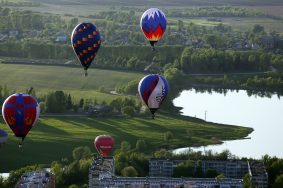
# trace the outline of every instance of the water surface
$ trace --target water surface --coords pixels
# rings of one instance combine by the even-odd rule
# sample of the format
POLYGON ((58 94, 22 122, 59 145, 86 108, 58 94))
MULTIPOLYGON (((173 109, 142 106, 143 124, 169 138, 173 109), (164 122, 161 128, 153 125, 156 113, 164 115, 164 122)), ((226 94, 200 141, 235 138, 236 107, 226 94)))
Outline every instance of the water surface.
POLYGON ((207 93, 209 92, 202 93, 198 93, 194 90, 185 90, 173 101, 175 106, 183 107, 182 113, 184 115, 196 117, 212 122, 251 127, 255 130, 248 136, 252 139, 237 140, 233 141, 225 141, 222 145, 194 148, 194 150, 212 150, 218 152, 228 149, 231 153, 241 157, 247 157, 260 158, 264 155, 267 154, 271 156, 283 157, 283 151, 282 147, 283 139, 283 100, 280 100, 277 95, 271 95, 271 97, 248 96, 245 90, 235 91, 229 91, 225 94, 215 93, 217 92, 207 93))

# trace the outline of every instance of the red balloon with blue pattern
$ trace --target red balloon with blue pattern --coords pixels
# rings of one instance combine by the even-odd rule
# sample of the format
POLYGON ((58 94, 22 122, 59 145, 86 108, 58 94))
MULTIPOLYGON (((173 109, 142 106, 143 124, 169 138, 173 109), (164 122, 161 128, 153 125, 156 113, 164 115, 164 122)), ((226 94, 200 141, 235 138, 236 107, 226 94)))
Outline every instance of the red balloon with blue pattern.
POLYGON ((26 136, 35 124, 39 116, 40 111, 39 109, 39 105, 36 100, 31 96, 27 94, 19 93, 15 93, 7 98, 4 102, 2 108, 2 115, 6 123, 11 129, 14 133, 16 137, 20 137, 23 141, 26 136))
POLYGON ((166 25, 167 23, 165 14, 159 9, 157 8, 150 8, 144 12, 141 18, 140 23, 141 28, 145 36, 149 41, 153 49, 154 49, 154 44, 159 41, 164 34, 166 30, 166 25))
POLYGON ((93 61, 96 56, 101 44, 101 39, 100 34, 95 25, 91 23, 87 22, 83 22, 83 23, 78 24, 74 29, 72 33, 71 40, 73 49, 85 71, 85 75, 87 75, 87 70, 93 61))
POLYGON ((160 107, 166 98, 168 94, 168 83, 166 79, 160 75, 158 74, 152 74, 146 76, 140 80, 138 88, 138 91, 141 98, 148 107, 153 115, 152 118, 154 118, 154 114, 160 107))

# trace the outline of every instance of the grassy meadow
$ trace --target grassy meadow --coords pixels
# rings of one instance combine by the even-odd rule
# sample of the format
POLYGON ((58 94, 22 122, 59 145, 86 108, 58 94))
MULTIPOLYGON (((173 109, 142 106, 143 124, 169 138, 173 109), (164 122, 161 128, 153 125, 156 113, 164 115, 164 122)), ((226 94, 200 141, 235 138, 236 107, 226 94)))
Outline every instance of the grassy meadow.
POLYGON ((6 84, 10 91, 21 92, 25 92, 27 88, 34 87, 37 96, 41 96, 51 91, 62 90, 66 92, 71 94, 74 98, 78 100, 81 98, 95 98, 99 101, 105 100, 106 101, 112 100, 119 96, 106 93, 102 93, 97 90, 102 87, 107 91, 115 90, 116 85, 124 84, 134 79, 140 79, 146 75, 134 72, 115 71, 109 70, 95 69, 90 67, 88 70, 88 75, 86 78, 84 75, 84 70, 79 67, 72 67, 37 65, 4 64, 0 64, 0 85, 4 86, 6 84))
POLYGON ((96 136, 102 134, 109 134, 114 137, 116 144, 115 148, 119 148, 121 141, 129 141, 134 149, 137 139, 144 139, 148 146, 147 154, 162 147, 168 148, 168 144, 172 148, 192 146, 196 146, 219 143, 221 140, 242 138, 248 135, 252 130, 248 128, 216 124, 193 118, 176 115, 163 114, 158 112, 155 120, 152 120, 150 115, 142 117, 129 118, 119 117, 41 117, 35 126, 30 132, 24 141, 23 148, 18 148, 19 139, 14 136, 8 127, 1 121, 0 127, 8 132, 9 136, 7 143, 0 148, 0 172, 4 172, 31 164, 42 164, 49 166, 52 161, 59 160, 66 157, 70 159, 74 148, 80 146, 89 146, 95 152, 93 145, 93 141, 96 136), (174 137, 172 141, 164 142, 164 132, 171 131, 174 137))

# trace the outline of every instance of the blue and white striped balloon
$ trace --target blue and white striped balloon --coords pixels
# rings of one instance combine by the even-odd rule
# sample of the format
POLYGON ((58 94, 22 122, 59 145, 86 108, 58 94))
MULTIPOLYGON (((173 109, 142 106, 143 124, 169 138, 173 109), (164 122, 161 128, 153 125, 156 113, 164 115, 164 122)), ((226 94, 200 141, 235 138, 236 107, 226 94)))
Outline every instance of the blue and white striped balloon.
POLYGON ((168 83, 166 79, 160 75, 156 74, 150 74, 152 75, 148 75, 141 79, 141 80, 138 87, 139 94, 141 98, 145 103, 148 107, 153 115, 154 115, 154 113, 158 110, 165 99, 168 93, 168 83))

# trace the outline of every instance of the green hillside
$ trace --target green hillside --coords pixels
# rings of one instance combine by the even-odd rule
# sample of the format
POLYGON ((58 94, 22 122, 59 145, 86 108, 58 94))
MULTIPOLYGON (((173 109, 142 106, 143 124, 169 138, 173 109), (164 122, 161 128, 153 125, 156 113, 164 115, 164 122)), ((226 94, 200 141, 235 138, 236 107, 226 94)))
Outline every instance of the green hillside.
POLYGON ((41 117, 39 121, 26 138, 22 149, 18 148, 18 138, 14 137, 9 128, 2 122, 0 125, 1 129, 8 131, 9 137, 8 142, 0 148, 0 172, 4 172, 31 164, 46 164, 48 167, 53 160, 61 160, 61 158, 67 157, 70 159, 72 151, 76 146, 89 146, 95 152, 93 145, 93 141, 96 136, 102 134, 111 134, 115 139, 116 145, 115 149, 119 148, 119 144, 124 140, 130 142, 133 148, 138 139, 144 139, 148 146, 148 153, 168 145, 172 148, 203 145, 216 143, 220 140, 242 138, 248 135, 252 130, 248 128, 238 127, 227 125, 227 126, 205 122, 194 118, 183 117, 179 115, 168 115, 157 113, 156 119, 152 121, 151 116, 131 118, 117 117, 106 117, 102 118, 94 117, 41 117), (174 139, 167 142, 164 141, 164 132, 170 131, 173 133, 174 139), (190 131, 191 139, 188 138, 187 131, 190 131))

